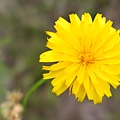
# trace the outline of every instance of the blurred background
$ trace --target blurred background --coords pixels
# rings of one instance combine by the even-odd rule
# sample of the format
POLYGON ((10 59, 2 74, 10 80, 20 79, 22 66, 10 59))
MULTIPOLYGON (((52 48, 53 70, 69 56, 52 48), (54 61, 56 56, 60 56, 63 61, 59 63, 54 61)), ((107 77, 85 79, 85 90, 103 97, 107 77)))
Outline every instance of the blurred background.
MULTIPOLYGON (((54 31, 53 26, 55 21, 61 16, 68 20, 68 15, 71 13, 77 13, 80 17, 84 12, 88 12, 94 17, 97 13, 101 13, 108 18, 107 20, 111 19, 114 23, 113 26, 118 29, 120 28, 120 0, 0 0, 0 103, 4 102, 5 98, 7 92, 13 90, 20 90, 25 94, 32 85, 36 82, 42 78, 43 71, 41 69, 42 63, 39 63, 39 56, 42 52, 48 49, 45 47, 47 35, 45 33, 46 30, 54 31)), ((22 120, 120 120, 120 87, 116 90, 112 89, 113 94, 112 98, 108 99, 104 96, 103 103, 95 106, 94 106, 92 102, 86 100, 82 103, 78 103, 74 96, 69 96, 67 92, 58 97, 51 92, 52 87, 49 80, 33 93, 29 99, 27 107, 23 115, 22 120)), ((4 119, 1 117, 0 115, 0 119, 4 119)))

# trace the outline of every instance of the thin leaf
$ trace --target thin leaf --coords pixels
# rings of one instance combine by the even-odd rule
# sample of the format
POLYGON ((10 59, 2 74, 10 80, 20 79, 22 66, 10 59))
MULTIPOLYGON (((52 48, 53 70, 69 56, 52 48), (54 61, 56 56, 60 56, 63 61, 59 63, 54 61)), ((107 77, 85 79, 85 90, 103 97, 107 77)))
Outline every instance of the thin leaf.
POLYGON ((24 108, 28 105, 27 104, 29 98, 34 91, 39 87, 47 81, 42 79, 40 80, 31 87, 27 92, 23 100, 23 104, 24 108))

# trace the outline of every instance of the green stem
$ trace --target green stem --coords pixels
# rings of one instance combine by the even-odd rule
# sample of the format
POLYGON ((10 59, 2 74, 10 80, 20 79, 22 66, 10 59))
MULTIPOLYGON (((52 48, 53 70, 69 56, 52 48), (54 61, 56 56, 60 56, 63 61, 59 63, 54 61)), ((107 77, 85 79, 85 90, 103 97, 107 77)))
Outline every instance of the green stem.
POLYGON ((23 100, 23 105, 25 109, 29 98, 34 91, 39 87, 47 81, 42 79, 40 80, 32 86, 31 87, 27 92, 24 99, 23 100))

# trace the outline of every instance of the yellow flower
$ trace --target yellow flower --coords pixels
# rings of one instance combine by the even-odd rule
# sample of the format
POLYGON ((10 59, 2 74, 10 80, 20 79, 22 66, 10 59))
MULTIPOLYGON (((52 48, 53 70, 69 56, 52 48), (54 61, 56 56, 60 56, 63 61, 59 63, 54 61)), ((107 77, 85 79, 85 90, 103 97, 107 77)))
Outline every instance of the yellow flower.
POLYGON ((101 15, 102 14, 97 14, 93 21, 89 13, 86 13, 82 15, 81 19, 75 14, 69 14, 70 22, 68 22, 64 19, 61 17, 55 22, 55 26, 56 32, 47 32, 47 33, 50 37, 49 39, 48 37, 47 47, 51 49, 50 50, 41 54, 40 57, 40 62, 52 62, 53 64, 49 66, 43 66, 44 71, 45 70, 49 70, 49 73, 43 74, 43 78, 45 79, 49 79, 53 78, 52 82, 53 88, 52 92, 56 93, 56 95, 60 95, 61 94, 67 89, 69 89, 69 94, 74 94, 77 99, 81 102, 84 100, 85 96, 87 96, 89 100, 93 100, 94 104, 101 103, 104 95, 108 97, 112 96, 110 89, 111 85, 112 86, 116 89, 120 84, 120 76, 119 78, 120 70, 120 35, 120 31, 112 27, 112 21, 106 21, 106 18, 101 15))

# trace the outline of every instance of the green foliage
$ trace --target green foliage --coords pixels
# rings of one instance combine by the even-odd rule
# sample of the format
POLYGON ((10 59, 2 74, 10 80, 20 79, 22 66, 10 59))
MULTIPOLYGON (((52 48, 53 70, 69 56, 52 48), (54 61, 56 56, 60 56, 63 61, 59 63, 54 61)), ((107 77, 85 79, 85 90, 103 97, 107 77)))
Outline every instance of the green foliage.
MULTIPOLYGON (((107 9, 115 12, 109 12, 111 17, 113 15, 117 19, 119 24, 119 12, 114 11, 116 7, 111 5, 118 5, 116 4, 109 4, 112 2, 108 0, 63 0, 4 0, 0 0, 0 40, 0 102, 3 102, 7 91, 12 90, 21 90, 24 94, 25 92, 23 102, 25 107, 27 105, 23 118, 25 120, 56 120, 60 118, 56 118, 56 114, 61 114, 58 116, 62 116, 61 112, 57 113, 57 107, 61 110, 62 106, 59 101, 59 97, 57 97, 57 101, 55 95, 51 93, 51 86, 49 81, 43 86, 43 82, 39 80, 42 79, 42 65, 39 61, 39 56, 42 52, 46 50, 45 45, 47 41, 47 37, 44 31, 50 30, 54 31, 53 27, 54 23, 58 18, 60 16, 67 18, 69 13, 76 13, 80 15, 85 12, 90 12, 93 16, 98 12, 107 14, 107 9)), ((112 102, 113 106, 115 100, 119 101, 120 99, 118 96, 119 92, 113 97, 116 98, 112 102)), ((64 110, 68 111, 69 107, 64 106, 64 110)), ((66 103, 71 107, 71 103, 66 103)), ((76 117, 76 113, 77 110, 74 112, 76 117)), ((66 99, 62 101, 67 102, 66 99)), ((119 103, 117 107, 120 107, 119 103)), ((118 113, 120 111, 118 108, 118 113)), ((76 108, 77 106, 73 106, 76 108)), ((119 3, 118 6, 119 9, 119 3)), ((118 1, 120 0, 115 0, 118 1)))
POLYGON ((10 39, 7 37, 0 39, 0 47, 4 47, 6 44, 10 43, 10 39))
MULTIPOLYGON (((0 59, 0 101, 1 103, 2 99, 4 96, 6 92, 6 88, 4 86, 7 81, 7 75, 6 75, 8 71, 8 70, 3 62, 3 61, 4 60, 0 59)), ((0 58, 2 57, 2 48, 10 42, 10 40, 6 37, 7 38, 0 39, 0 58)))

